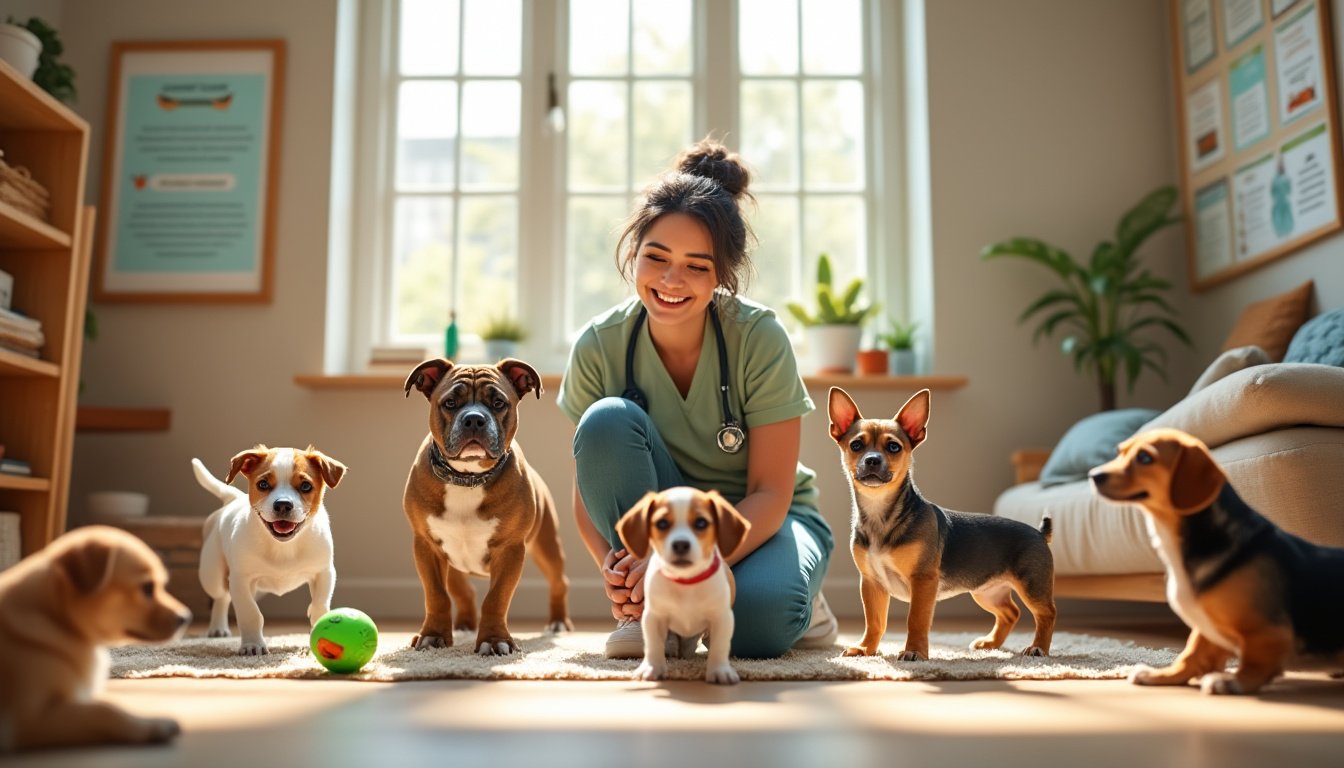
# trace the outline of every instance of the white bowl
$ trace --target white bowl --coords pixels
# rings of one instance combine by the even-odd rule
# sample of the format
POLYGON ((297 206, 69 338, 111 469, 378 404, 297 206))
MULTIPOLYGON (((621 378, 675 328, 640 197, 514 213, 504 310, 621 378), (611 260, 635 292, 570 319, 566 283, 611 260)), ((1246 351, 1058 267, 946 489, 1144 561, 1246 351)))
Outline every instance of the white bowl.
POLYGON ((146 515, 149 503, 148 495, 136 492, 118 491, 103 491, 89 493, 87 497, 87 510, 92 516, 100 518, 117 518, 142 517, 146 515))
POLYGON ((25 27, 0 22, 0 58, 7 62, 16 69, 25 77, 31 78, 37 67, 42 49, 41 41, 25 27))

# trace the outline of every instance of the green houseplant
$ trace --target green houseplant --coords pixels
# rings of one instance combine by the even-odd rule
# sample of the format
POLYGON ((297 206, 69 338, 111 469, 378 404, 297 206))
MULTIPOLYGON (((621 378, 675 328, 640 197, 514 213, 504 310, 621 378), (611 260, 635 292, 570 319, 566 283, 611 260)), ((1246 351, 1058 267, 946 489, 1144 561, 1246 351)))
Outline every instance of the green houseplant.
POLYGON ((893 375, 909 375, 915 373, 914 335, 919 321, 913 321, 905 323, 893 318, 888 318, 891 329, 888 333, 878 334, 877 340, 889 350, 889 372, 893 375))
POLYGON ((797 302, 789 302, 786 306, 790 313, 801 323, 818 372, 852 371, 859 346, 862 325, 878 308, 873 305, 859 305, 859 296, 864 286, 863 278, 854 278, 842 293, 837 293, 833 284, 832 271, 829 254, 823 253, 818 258, 816 276, 816 312, 810 312, 797 302))
POLYGON ((489 316, 478 333, 485 344, 485 355, 488 362, 495 362, 504 358, 516 356, 519 344, 526 338, 526 331, 520 321, 507 314, 489 316))
POLYGON ((1049 268, 1064 285, 1045 293, 1025 309, 1017 321, 1021 323, 1042 314, 1033 335, 1033 343, 1062 331, 1060 351, 1072 357, 1076 371, 1088 370, 1098 382, 1101 411, 1116 408, 1116 382, 1123 370, 1129 392, 1144 370, 1149 368, 1165 380, 1166 351, 1150 337, 1151 330, 1171 335, 1188 345, 1191 339, 1174 319, 1176 312, 1164 297, 1171 284, 1141 267, 1135 252, 1153 233, 1182 220, 1171 212, 1179 196, 1173 186, 1162 186, 1147 195, 1120 219, 1114 238, 1097 243, 1089 260, 1081 261, 1062 250, 1034 238, 1014 238, 984 247, 980 257, 985 260, 1008 256, 1023 258, 1049 268))
POLYGON ((26 29, 38 38, 42 49, 39 55, 37 68, 32 77, 34 83, 57 99, 65 103, 71 103, 77 94, 74 83, 75 73, 71 67, 60 61, 63 51, 63 45, 56 30, 38 17, 30 17, 27 22, 19 22, 9 16, 6 22, 26 29))

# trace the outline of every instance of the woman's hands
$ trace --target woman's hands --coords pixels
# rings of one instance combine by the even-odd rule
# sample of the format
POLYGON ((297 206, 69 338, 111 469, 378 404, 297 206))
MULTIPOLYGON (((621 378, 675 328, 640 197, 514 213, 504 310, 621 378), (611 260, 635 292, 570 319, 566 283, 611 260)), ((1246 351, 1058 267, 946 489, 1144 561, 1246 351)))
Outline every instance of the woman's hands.
POLYGON ((612 604, 612 615, 616 620, 639 619, 643 614, 644 578, 648 565, 648 558, 638 559, 623 548, 608 552, 601 567, 606 593, 612 604))

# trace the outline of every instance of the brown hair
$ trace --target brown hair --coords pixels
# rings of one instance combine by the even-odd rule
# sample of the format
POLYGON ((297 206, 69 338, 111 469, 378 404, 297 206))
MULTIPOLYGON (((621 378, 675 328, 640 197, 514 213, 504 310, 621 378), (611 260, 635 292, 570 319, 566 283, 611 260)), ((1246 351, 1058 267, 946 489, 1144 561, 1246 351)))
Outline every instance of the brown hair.
POLYGON ((657 219, 668 213, 683 213, 699 219, 708 229, 713 245, 713 261, 720 288, 735 296, 749 278, 750 269, 749 250, 755 239, 741 209, 740 200, 744 198, 755 200, 747 190, 751 174, 738 155, 711 138, 706 138, 683 151, 673 163, 672 170, 655 180, 643 193, 638 204, 623 226, 616 248, 616 261, 621 274, 628 281, 632 280, 637 251, 648 230, 657 219))

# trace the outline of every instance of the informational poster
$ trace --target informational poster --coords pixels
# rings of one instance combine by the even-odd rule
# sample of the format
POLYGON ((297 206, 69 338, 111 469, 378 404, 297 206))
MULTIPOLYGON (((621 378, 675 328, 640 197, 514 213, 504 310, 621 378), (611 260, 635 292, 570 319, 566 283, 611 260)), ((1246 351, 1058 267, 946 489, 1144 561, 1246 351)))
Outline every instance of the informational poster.
POLYGON ((1344 227, 1344 213, 1341 209, 1341 165, 1329 0, 1218 0, 1209 3, 1169 0, 1178 52, 1174 58, 1180 111, 1182 199, 1187 221, 1192 230, 1187 240, 1189 277, 1194 291, 1210 288, 1291 253, 1344 227))
POLYGON ((284 47, 281 41, 237 42, 114 44, 103 192, 95 296, 102 301, 264 301, 269 298, 274 195, 275 154, 279 139, 279 77, 284 47))

